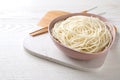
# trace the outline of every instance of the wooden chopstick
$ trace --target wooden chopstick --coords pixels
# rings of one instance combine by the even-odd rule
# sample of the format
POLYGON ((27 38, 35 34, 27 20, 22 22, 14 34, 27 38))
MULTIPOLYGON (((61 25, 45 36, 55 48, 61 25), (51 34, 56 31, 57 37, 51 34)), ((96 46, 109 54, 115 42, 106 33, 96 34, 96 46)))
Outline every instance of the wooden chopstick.
MULTIPOLYGON (((49 32, 48 31, 48 26, 47 26, 43 28, 32 32, 29 34, 34 37, 35 36, 45 33, 49 32)), ((96 6, 92 8, 87 10, 82 11, 81 13, 86 13, 92 10, 97 8, 97 6, 96 6)))
POLYGON ((49 32, 48 31, 48 27, 43 27, 45 28, 42 28, 38 30, 31 32, 30 35, 34 37, 35 36, 49 32))

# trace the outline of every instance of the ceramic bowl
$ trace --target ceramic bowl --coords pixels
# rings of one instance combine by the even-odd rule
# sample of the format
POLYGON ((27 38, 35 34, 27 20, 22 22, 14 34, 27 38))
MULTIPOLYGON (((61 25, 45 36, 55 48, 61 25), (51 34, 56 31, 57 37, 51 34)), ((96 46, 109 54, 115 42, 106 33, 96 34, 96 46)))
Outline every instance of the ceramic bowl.
POLYGON ((109 23, 107 19, 98 15, 87 13, 71 13, 73 14, 69 14, 61 16, 56 18, 51 22, 49 26, 48 31, 50 35, 52 40, 57 47, 59 49, 66 55, 72 58, 82 60, 88 60, 96 58, 103 55, 107 54, 109 50, 113 44, 115 39, 116 32, 114 26, 110 28, 109 29, 111 33, 112 37, 112 38, 108 46, 106 46, 106 48, 102 51, 97 53, 91 54, 80 52, 74 50, 69 48, 61 43, 56 39, 54 38, 51 32, 51 30, 54 26, 54 25, 56 22, 64 20, 69 17, 78 15, 81 16, 79 15, 85 16, 89 16, 96 17, 105 22, 109 23))

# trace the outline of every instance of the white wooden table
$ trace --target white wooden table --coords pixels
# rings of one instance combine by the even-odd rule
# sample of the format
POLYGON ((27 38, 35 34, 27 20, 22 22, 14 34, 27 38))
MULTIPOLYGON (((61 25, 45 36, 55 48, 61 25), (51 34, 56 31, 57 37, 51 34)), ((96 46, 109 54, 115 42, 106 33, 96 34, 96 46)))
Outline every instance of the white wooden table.
MULTIPOLYGON (((110 54, 108 55, 107 60, 110 60, 109 56, 113 56, 115 59, 115 61, 108 62, 105 62, 106 65, 103 68, 103 69, 97 72, 88 72, 75 70, 70 68, 59 65, 42 59, 33 56, 29 54, 24 50, 23 45, 23 41, 26 35, 30 32, 40 28, 36 26, 36 25, 39 20, 44 14, 46 12, 49 10, 64 10, 72 12, 79 12, 85 9, 88 9, 95 6, 98 6, 98 10, 90 11, 97 14, 103 12, 107 12, 104 16, 108 18, 112 21, 118 26, 120 26, 120 4, 119 6, 120 0, 58 0, 9 0, 0 0, 0 80, 50 80, 119 80, 120 78, 120 65, 115 66, 117 65, 115 64, 120 64, 120 62, 116 61, 116 60, 120 58, 120 55, 118 51, 115 51, 116 55, 110 54), (112 66, 116 67, 116 69, 112 70, 112 66), (114 65, 111 65, 111 62, 115 63, 114 64, 114 65)), ((119 40, 120 34, 120 27, 118 27, 118 33, 117 37, 119 40)), ((118 49, 119 45, 117 45, 118 49)))

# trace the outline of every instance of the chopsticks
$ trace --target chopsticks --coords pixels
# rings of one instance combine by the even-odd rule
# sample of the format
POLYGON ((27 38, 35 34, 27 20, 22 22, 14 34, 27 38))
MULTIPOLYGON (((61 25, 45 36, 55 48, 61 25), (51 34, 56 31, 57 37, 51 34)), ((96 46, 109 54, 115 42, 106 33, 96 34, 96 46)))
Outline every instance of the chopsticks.
MULTIPOLYGON (((35 36, 37 36, 48 32, 48 26, 46 26, 38 30, 34 31, 30 33, 29 34, 34 37, 35 36)), ((81 13, 86 13, 97 8, 97 6, 94 7, 87 10, 82 11, 81 13)), ((64 13, 67 14, 69 14, 69 12, 64 13)))
POLYGON ((48 32, 48 27, 43 27, 45 28, 42 28, 38 30, 31 32, 30 35, 34 37, 35 36, 43 34, 48 32))

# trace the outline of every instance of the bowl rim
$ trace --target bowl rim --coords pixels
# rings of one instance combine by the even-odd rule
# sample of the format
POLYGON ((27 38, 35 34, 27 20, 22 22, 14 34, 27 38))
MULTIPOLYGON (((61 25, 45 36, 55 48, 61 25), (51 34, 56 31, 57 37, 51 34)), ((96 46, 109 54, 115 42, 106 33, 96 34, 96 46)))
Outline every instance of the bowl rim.
MULTIPOLYGON (((111 47, 113 45, 114 39, 115 38, 113 34, 112 33, 111 29, 109 29, 110 33, 111 33, 111 37, 112 37, 109 44, 104 48, 105 49, 99 52, 93 53, 87 53, 78 51, 68 47, 59 42, 52 34, 52 31, 51 31, 54 26, 53 25, 57 22, 63 20, 67 19, 68 17, 81 15, 82 16, 89 16, 96 17, 103 21, 104 22, 110 23, 106 18, 99 15, 94 14, 90 13, 70 13, 72 14, 68 14, 60 16, 56 18, 51 21, 48 27, 48 32, 50 36, 55 42, 61 46, 62 46, 75 52, 86 55, 97 55, 102 54, 108 51, 111 47), (66 19, 64 19, 64 18, 65 18, 66 19)), ((112 28, 113 28, 113 27, 112 26, 112 28)), ((115 31, 115 30, 114 29, 114 31, 115 31)))

